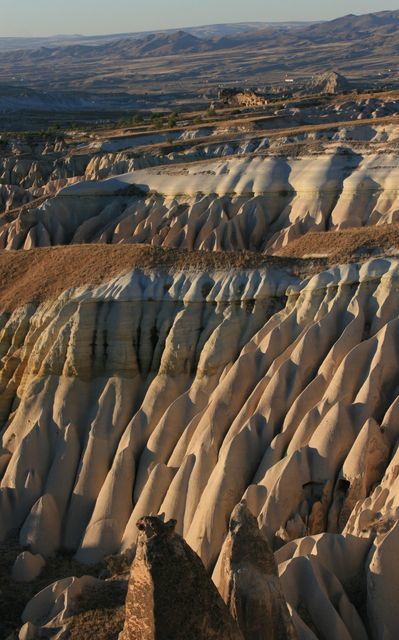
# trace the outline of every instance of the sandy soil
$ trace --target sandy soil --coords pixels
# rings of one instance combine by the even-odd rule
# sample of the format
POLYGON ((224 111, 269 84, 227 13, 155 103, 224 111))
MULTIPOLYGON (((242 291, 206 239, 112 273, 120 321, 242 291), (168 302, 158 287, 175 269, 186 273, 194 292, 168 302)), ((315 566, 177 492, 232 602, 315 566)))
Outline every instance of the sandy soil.
POLYGON ((399 250, 399 224, 388 224, 390 225, 373 226, 358 228, 350 228, 340 231, 318 232, 310 232, 291 242, 285 247, 275 252, 274 255, 287 258, 307 258, 311 257, 326 258, 330 261, 345 262, 360 258, 386 254, 393 255, 399 250))
POLYGON ((159 248, 147 245, 76 245, 19 251, 0 251, 0 309, 11 310, 30 301, 40 302, 49 299, 53 299, 69 288, 87 285, 98 285, 135 268, 147 270, 157 269, 206 271, 257 268, 269 266, 286 270, 301 277, 315 273, 335 264, 365 260, 372 256, 388 254, 393 256, 399 249, 399 224, 393 224, 326 232, 312 232, 290 243, 272 256, 251 252, 221 252, 191 251, 159 248))
POLYGON ((190 269, 200 271, 239 268, 254 268, 272 264, 276 266, 289 266, 289 261, 250 252, 215 252, 199 251, 191 252, 183 250, 158 248, 147 245, 76 245, 19 251, 0 252, 0 309, 12 309, 31 301, 41 301, 55 298, 66 289, 86 285, 98 285, 120 274, 136 268, 147 269, 166 268, 173 271, 190 269))

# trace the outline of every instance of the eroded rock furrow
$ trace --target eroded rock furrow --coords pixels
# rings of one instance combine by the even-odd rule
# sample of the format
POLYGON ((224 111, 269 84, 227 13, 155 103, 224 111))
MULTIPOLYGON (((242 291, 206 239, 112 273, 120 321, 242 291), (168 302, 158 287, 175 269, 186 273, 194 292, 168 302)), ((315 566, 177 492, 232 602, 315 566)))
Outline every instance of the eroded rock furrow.
POLYGON ((58 195, 36 208, 22 210, 17 217, 0 227, 0 247, 6 249, 26 249, 60 244, 103 243, 143 243, 166 247, 214 250, 276 250, 310 231, 323 231, 390 223, 397 221, 399 164, 396 153, 373 154, 336 149, 323 155, 295 158, 273 157, 248 157, 161 167, 139 170, 102 181, 80 182, 62 189, 58 195))
POLYGON ((0 340, 2 397, 0 518, 2 539, 17 528, 22 546, 48 557, 65 546, 82 562, 95 563, 107 554, 134 551, 137 537, 136 521, 144 515, 160 513, 177 522, 176 530, 199 555, 208 571, 213 572, 228 534, 227 524, 235 505, 245 498, 278 562, 284 593, 300 637, 353 638, 380 637, 379 620, 392 626, 386 589, 397 589, 395 574, 390 575, 389 584, 379 578, 396 543, 395 531, 399 513, 397 477, 399 339, 398 298, 399 264, 395 259, 378 259, 334 268, 302 281, 276 268, 204 272, 134 271, 97 287, 80 287, 65 292, 56 300, 33 303, 2 315, 0 340), (362 620, 364 602, 367 593, 367 621, 362 620))

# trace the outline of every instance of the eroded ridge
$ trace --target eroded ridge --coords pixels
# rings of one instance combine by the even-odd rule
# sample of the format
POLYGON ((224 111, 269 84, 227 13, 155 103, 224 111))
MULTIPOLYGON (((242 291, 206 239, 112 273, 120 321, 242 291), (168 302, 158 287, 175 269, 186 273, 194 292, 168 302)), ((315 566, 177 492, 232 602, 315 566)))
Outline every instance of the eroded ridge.
POLYGON ((136 171, 104 180, 80 182, 61 189, 57 195, 37 207, 25 208, 0 227, 0 249, 24 249, 64 244, 99 243, 141 243, 192 250, 276 250, 310 231, 321 231, 390 223, 397 221, 399 165, 397 151, 376 153, 335 148, 319 155, 299 157, 251 156, 159 167, 136 171))
POLYGON ((136 521, 147 513, 164 513, 166 518, 178 520, 176 529, 212 572, 227 535, 227 524, 233 508, 244 497, 276 555, 284 593, 303 637, 352 638, 381 637, 394 624, 393 601, 398 578, 388 559, 397 545, 398 496, 397 485, 398 330, 398 261, 383 259, 331 269, 304 281, 274 269, 205 273, 132 272, 98 287, 70 290, 54 301, 31 303, 1 317, 1 473, 0 508, 1 537, 18 528, 22 546, 46 556, 65 546, 84 562, 93 563, 106 554, 136 549, 136 521), (361 610, 367 593, 367 615, 361 610))
POLYGON ((135 640, 139 637, 145 640, 157 640, 174 638, 182 640, 200 638, 204 640, 244 640, 238 627, 199 558, 178 534, 173 531, 176 521, 162 522, 159 518, 146 516, 138 520, 139 538, 137 552, 131 571, 127 596, 125 621, 121 640, 135 640))

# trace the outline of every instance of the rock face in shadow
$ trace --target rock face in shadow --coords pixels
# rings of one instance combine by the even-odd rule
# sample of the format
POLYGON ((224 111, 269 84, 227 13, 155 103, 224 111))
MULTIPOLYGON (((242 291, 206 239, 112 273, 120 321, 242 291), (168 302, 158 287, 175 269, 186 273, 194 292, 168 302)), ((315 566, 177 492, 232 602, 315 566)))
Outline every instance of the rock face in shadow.
POLYGON ((367 573, 367 602, 368 616, 372 623, 372 637, 376 640, 393 640, 398 637, 398 625, 399 617, 397 608, 399 589, 398 563, 399 531, 399 524, 397 521, 388 532, 377 536, 370 551, 367 573))
POLYGON ((164 524, 160 518, 148 516, 138 520, 139 537, 136 556, 132 567, 126 603, 126 615, 125 624, 121 640, 242 640, 242 635, 214 585, 210 579, 200 559, 174 530, 176 523, 174 519, 164 524))
POLYGON ((219 565, 219 590, 232 615, 237 621, 245 640, 294 640, 298 637, 294 628, 281 587, 274 555, 266 538, 259 528, 256 519, 248 509, 245 501, 241 501, 233 511, 230 519, 229 532, 221 553, 219 565))

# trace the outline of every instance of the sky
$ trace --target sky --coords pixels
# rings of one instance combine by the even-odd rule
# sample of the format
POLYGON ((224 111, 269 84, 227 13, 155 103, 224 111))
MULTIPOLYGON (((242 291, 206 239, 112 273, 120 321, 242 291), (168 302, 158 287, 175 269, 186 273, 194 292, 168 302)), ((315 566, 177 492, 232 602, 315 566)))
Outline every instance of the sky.
POLYGON ((246 0, 242 3, 235 0, 11 0, 0 0, 0 36, 35 36, 78 33, 87 35, 94 34, 117 33, 185 27, 226 22, 312 20, 330 19, 350 13, 358 14, 398 8, 398 0, 371 0, 367 1, 359 0, 295 0, 246 0))

